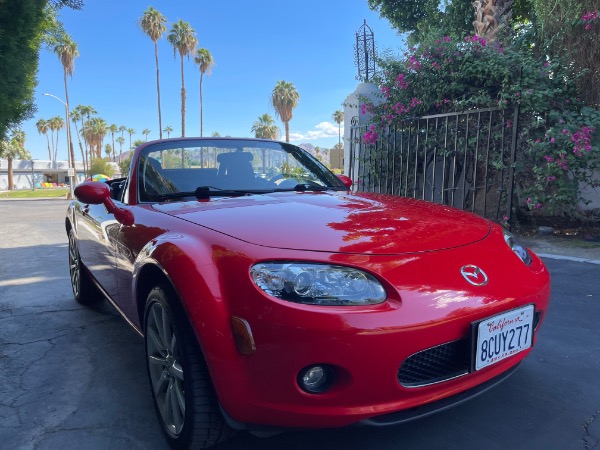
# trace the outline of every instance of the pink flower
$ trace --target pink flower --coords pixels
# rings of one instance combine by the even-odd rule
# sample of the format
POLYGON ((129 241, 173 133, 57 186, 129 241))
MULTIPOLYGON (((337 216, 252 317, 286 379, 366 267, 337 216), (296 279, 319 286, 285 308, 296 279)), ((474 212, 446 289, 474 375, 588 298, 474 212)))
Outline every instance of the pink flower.
POLYGON ((546 155, 544 155, 544 159, 548 162, 553 162, 554 160, 554 158, 550 156, 546 155))
POLYGON ((538 202, 534 207, 536 209, 540 209, 542 207, 542 203, 538 202))
POLYGON ((591 11, 587 12, 581 16, 581 20, 584 21, 592 21, 597 19, 598 17, 598 12, 596 9, 595 11, 591 11))
POLYGON ((369 144, 373 144, 378 140, 379 136, 374 125, 371 125, 371 126, 368 131, 364 134, 363 139, 364 143, 369 144))
POLYGON ((555 138, 551 138, 550 141, 551 143, 555 143, 555 138))
POLYGON ((556 177, 554 176, 548 176, 546 179, 547 181, 552 182, 556 180, 556 177))
POLYGON ((387 98, 391 95, 391 91, 389 86, 385 85, 384 84, 381 88, 381 90, 385 97, 387 98))
POLYGON ((404 73, 403 75, 402 73, 398 75, 395 80, 395 86, 398 87, 402 87, 400 88, 405 89, 408 87, 408 83, 406 82, 404 78, 404 73))

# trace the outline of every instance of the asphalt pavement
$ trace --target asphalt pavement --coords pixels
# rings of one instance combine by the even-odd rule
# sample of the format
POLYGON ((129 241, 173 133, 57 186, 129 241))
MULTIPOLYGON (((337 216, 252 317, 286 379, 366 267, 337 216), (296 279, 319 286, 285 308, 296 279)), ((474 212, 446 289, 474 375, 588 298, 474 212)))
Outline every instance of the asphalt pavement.
MULTIPOLYGON (((69 282, 64 216, 68 202, 63 199, 0 201, 0 449, 162 449, 167 447, 155 416, 145 372, 143 342, 106 302, 93 309, 80 306, 73 300, 69 282)), ((600 345, 598 321, 600 317, 600 249, 593 246, 565 250, 561 244, 543 239, 528 240, 528 245, 541 254, 552 275, 551 307, 539 333, 539 340, 531 354, 513 376, 492 390, 456 408, 421 420, 390 428, 353 428, 294 431, 263 440, 242 432, 217 449, 314 450, 357 449, 529 449, 600 449, 600 345)))

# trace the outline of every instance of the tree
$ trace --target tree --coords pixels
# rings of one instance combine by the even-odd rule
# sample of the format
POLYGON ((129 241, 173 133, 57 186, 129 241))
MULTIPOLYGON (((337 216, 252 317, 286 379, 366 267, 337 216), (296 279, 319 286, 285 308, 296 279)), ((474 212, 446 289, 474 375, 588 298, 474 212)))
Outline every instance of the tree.
POLYGON ((278 139, 280 131, 276 125, 274 119, 268 114, 266 113, 261 116, 259 116, 258 120, 254 123, 251 129, 257 139, 258 138, 269 139, 274 140, 278 139))
POLYGON ((133 149, 134 149, 141 145, 145 143, 146 142, 140 139, 133 141, 133 149))
POLYGON ((71 121, 74 123, 78 140, 78 143, 80 150, 84 167, 84 171, 88 172, 87 171, 87 167, 88 167, 86 155, 83 147, 81 142, 81 138, 78 127, 78 121, 82 120, 81 112, 78 105, 74 110, 70 111, 71 121))
POLYGON ((142 132, 143 135, 145 135, 146 141, 147 143, 148 139, 148 136, 151 131, 148 129, 144 129, 142 132))
POLYGON ((170 138, 170 133, 174 132, 173 131, 173 129, 170 125, 168 126, 163 130, 166 134, 167 132, 167 137, 170 138))
POLYGON ((30 159, 31 157, 28 151, 24 149, 25 135, 23 131, 18 130, 13 132, 10 140, 6 139, 0 140, 0 157, 7 159, 8 183, 8 189, 13 191, 14 187, 13 169, 12 165, 14 159, 30 159))
POLYGON ((195 31, 193 29, 190 24, 180 19, 175 23, 173 25, 167 37, 168 42, 173 46, 174 57, 179 51, 181 70, 181 106, 182 128, 182 137, 185 137, 185 123, 186 101, 186 94, 184 76, 184 70, 183 59, 186 55, 189 59, 189 55, 194 53, 198 42, 195 31))
MULTIPOLYGON (((369 8, 379 13, 381 17, 388 19, 393 27, 402 33, 408 33, 407 41, 411 44, 416 44, 441 35, 448 35, 454 38, 461 38, 474 32, 473 17, 473 9, 477 7, 477 3, 485 3, 485 0, 466 1, 462 0, 368 0, 369 8)), ((530 0, 518 0, 514 3, 510 0, 496 0, 492 3, 495 8, 498 3, 498 11, 504 8, 508 17, 512 16, 520 23, 531 22, 532 14, 534 5, 541 2, 530 0)))
POLYGON ((132 144, 132 135, 135 134, 135 130, 131 128, 128 128, 127 131, 129 135, 129 149, 131 150, 133 149, 132 144))
MULTIPOLYGON (((93 114, 97 114, 97 112, 92 106, 88 105, 78 105, 82 116, 82 132, 84 127, 83 118, 87 116, 87 121, 90 121, 93 114)), ((93 154, 91 149, 89 146, 87 141, 84 135, 84 142, 86 146, 86 153, 89 153, 89 162, 93 161, 93 154)))
POLYGON ((113 166, 112 166, 107 158, 96 158, 90 166, 90 172, 89 170, 90 175, 99 174, 103 174, 109 177, 109 178, 113 176, 114 172, 113 166))
POLYGON ((165 25, 167 20, 161 13, 152 7, 149 7, 140 19, 139 24, 142 30, 154 43, 154 47, 156 70, 156 81, 158 105, 159 133, 160 139, 162 139, 162 126, 161 109, 160 90, 159 75, 158 52, 157 42, 162 36, 166 29, 165 25))
POLYGON ((50 141, 48 136, 49 126, 47 121, 43 119, 39 119, 36 123, 36 127, 39 133, 44 135, 47 139, 47 143, 48 149, 49 160, 52 160, 52 155, 50 147, 50 141))
POLYGON ((119 157, 119 162, 123 161, 122 160, 122 147, 125 140, 122 136, 118 136, 116 140, 118 142, 120 146, 119 157))
POLYGON ((30 0, 8 1, 0 1, 0 141, 10 142, 7 137, 9 130, 17 126, 22 122, 32 117, 36 109, 34 101, 34 91, 37 84, 36 77, 38 66, 38 54, 43 38, 45 30, 48 26, 47 17, 48 12, 44 7, 46 2, 42 0, 30 0))
MULTIPOLYGON (((72 76, 74 68, 74 60, 79 54, 76 43, 71 38, 66 32, 54 47, 54 51, 59 58, 63 66, 63 74, 65 93, 65 99, 67 110, 69 110, 69 101, 67 80, 67 76, 72 76)), ((67 146, 70 153, 71 163, 74 167, 75 162, 74 151, 72 142, 72 138, 69 131, 70 129, 70 123, 66 123, 68 138, 67 146)))
POLYGON ((64 121, 60 116, 56 116, 49 119, 48 124, 49 128, 50 128, 53 139, 54 139, 54 132, 56 132, 56 139, 53 143, 53 157, 51 161, 56 162, 57 158, 58 148, 58 131, 64 127, 64 121))
POLYGON ((117 157, 116 156, 114 153, 115 145, 115 134, 118 130, 118 128, 116 124, 111 124, 109 128, 107 129, 111 132, 112 138, 112 144, 113 154, 113 158, 117 157))
POLYGON ((299 95, 293 84, 282 80, 277 82, 275 87, 272 92, 271 101, 277 115, 285 125, 286 142, 289 142, 289 122, 291 121, 293 114, 293 110, 297 105, 299 99, 299 95))
POLYGON ((199 88, 200 96, 200 136, 203 137, 203 108, 202 96, 203 74, 210 75, 212 68, 214 65, 214 60, 211 54, 206 48, 201 48, 197 50, 194 62, 199 65, 200 73, 200 84, 199 88))
POLYGON ((84 137, 88 142, 90 146, 90 154, 94 154, 94 158, 102 158, 101 153, 104 139, 108 130, 107 124, 104 119, 98 117, 94 117, 85 123, 82 132, 84 137))
POLYGON ((340 110, 338 110, 333 113, 332 118, 338 125, 338 143, 341 143, 341 124, 344 120, 344 112, 340 110))

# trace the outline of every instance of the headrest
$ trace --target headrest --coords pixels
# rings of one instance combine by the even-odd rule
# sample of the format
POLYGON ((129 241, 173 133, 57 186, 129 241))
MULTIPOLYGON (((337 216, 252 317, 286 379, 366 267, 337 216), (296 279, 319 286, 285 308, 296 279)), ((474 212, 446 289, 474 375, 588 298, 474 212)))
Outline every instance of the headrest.
POLYGON ((238 161, 251 162, 253 159, 253 154, 249 152, 243 152, 238 151, 234 152, 222 153, 217 156, 217 162, 221 163, 233 161, 238 161))

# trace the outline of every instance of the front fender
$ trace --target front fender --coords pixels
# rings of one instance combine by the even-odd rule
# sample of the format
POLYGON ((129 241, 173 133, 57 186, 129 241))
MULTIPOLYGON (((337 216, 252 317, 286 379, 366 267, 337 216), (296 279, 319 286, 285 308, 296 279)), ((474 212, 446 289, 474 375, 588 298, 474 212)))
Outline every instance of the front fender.
MULTIPOLYGON (((143 290, 143 285, 148 282, 147 275, 152 273, 145 271, 151 266, 158 268, 169 281, 187 315, 189 322, 201 348, 209 368, 213 367, 216 359, 235 357, 237 353, 231 331, 229 306, 224 300, 221 279, 212 249, 200 240, 178 234, 167 233, 154 239, 144 246, 135 261, 133 272, 133 292, 137 293, 143 290)), ((145 297, 139 306, 143 315, 145 297)))

